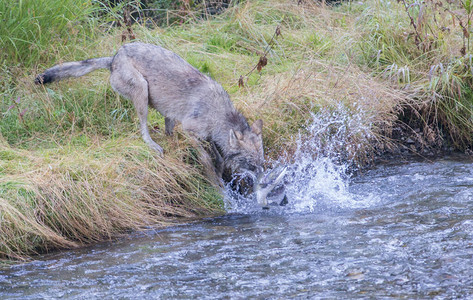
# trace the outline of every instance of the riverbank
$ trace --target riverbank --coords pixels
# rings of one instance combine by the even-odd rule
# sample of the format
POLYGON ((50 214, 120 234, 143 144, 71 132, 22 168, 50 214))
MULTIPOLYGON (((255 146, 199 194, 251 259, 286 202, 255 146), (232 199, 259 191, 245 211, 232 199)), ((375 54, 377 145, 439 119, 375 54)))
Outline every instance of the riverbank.
MULTIPOLYGON (((330 7, 307 1, 242 1, 220 15, 204 20, 188 18, 179 25, 160 27, 133 25, 131 29, 136 40, 160 45, 177 53, 197 68, 222 84, 235 104, 251 122, 262 117, 264 121, 263 135, 268 163, 277 159, 290 161, 314 114, 327 114, 325 130, 330 137, 343 127, 346 134, 345 142, 329 150, 340 152, 342 158, 363 167, 381 153, 395 153, 401 144, 409 145, 411 140, 423 147, 437 148, 445 145, 464 152, 470 150, 473 128, 469 70, 471 63, 463 46, 464 38, 458 24, 445 17, 441 26, 451 28, 437 36, 427 49, 418 39, 433 33, 418 32, 416 36, 402 3, 383 3, 372 0, 330 7), (267 65, 250 73, 266 51, 267 65), (346 117, 344 122, 330 122, 333 115, 346 117), (397 128, 402 128, 404 141, 396 136, 397 128)), ((59 248, 77 247, 149 226, 161 226, 180 218, 223 213, 222 197, 204 177, 194 148, 179 127, 174 137, 164 136, 164 119, 156 112, 151 113, 147 123, 153 130, 152 136, 166 150, 164 159, 155 156, 140 139, 138 122, 132 104, 111 90, 106 71, 95 72, 81 78, 41 87, 33 85, 34 76, 46 68, 60 62, 112 55, 130 36, 123 41, 124 28, 114 27, 94 16, 92 4, 75 5, 76 1, 69 1, 68 9, 82 12, 63 20, 40 23, 42 14, 36 14, 38 34, 24 37, 5 24, 0 31, 2 41, 10 50, 2 59, 2 95, 0 129, 0 258, 25 259, 32 254, 59 248), (25 49, 14 42, 30 38, 25 49)), ((16 17, 28 19, 28 9, 23 13, 16 17)), ((65 5, 58 2, 51 5, 64 9, 65 5)))

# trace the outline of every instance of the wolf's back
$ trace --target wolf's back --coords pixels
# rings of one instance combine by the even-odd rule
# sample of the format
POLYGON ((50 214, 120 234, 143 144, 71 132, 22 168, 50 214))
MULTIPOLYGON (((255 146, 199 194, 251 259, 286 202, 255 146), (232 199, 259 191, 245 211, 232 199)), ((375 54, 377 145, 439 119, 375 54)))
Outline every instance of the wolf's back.
POLYGON ((62 64, 56 65, 44 71, 44 73, 38 75, 35 79, 35 84, 44 84, 52 82, 71 77, 79 77, 87 74, 95 70, 105 68, 109 70, 114 57, 103 57, 74 62, 67 62, 62 64))

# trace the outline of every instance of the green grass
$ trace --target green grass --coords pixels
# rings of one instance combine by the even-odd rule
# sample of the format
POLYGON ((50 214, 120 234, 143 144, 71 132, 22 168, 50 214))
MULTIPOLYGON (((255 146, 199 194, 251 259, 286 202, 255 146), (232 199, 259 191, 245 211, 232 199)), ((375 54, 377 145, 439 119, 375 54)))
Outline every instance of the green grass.
POLYGON ((134 108, 130 102, 120 98, 115 94, 105 80, 96 86, 89 85, 88 88, 80 87, 76 89, 67 85, 51 85, 44 89, 38 88, 26 95, 4 97, 1 107, 3 114, 0 126, 0 132, 10 145, 22 148, 36 148, 55 141, 60 141, 76 134, 98 135, 106 137, 115 135, 120 131, 133 129, 134 108))
MULTIPOLYGON (((131 102, 120 97, 109 87, 107 71, 95 72, 81 78, 63 81, 42 87, 33 85, 34 76, 54 64, 66 61, 113 55, 121 45, 122 28, 105 26, 109 19, 98 2, 39 0, 0 3, 1 18, 14 20, 0 25, 0 41, 5 48, 0 68, 0 258, 26 259, 31 254, 58 248, 78 247, 148 226, 159 226, 175 222, 177 217, 192 217, 222 213, 222 196, 206 179, 195 148, 178 126, 174 137, 164 136, 164 118, 152 109, 148 121, 153 137, 165 150, 165 158, 158 158, 141 140, 136 115, 131 102)), ((349 115, 361 114, 360 123, 369 132, 351 135, 343 156, 360 165, 367 164, 375 151, 396 146, 389 134, 405 115, 412 117, 409 123, 422 125, 425 142, 435 145, 442 136, 447 136, 459 150, 470 148, 473 140, 472 59, 470 53, 460 54, 463 43, 462 31, 446 17, 440 20, 451 31, 443 31, 426 15, 422 37, 427 37, 422 47, 415 43, 412 28, 402 3, 371 0, 362 3, 348 2, 333 8, 306 1, 299 6, 296 1, 266 0, 241 1, 221 15, 198 21, 192 15, 181 25, 151 29, 135 23, 133 30, 138 40, 163 46, 177 53, 197 68, 222 84, 237 107, 251 122, 260 118, 264 120, 263 135, 267 160, 292 159, 299 136, 303 138, 312 115, 322 111, 347 111, 349 115), (276 38, 267 55, 268 66, 245 77, 245 87, 238 87, 239 76, 248 74, 268 47, 277 26, 281 27, 282 35, 276 38)))
POLYGON ((18 65, 30 67, 39 61, 48 61, 52 56, 52 51, 59 51, 66 52, 68 46, 80 42, 85 39, 94 39, 94 27, 97 23, 93 15, 97 8, 93 1, 61 0, 22 0, 18 1, 0 1, 0 39, 3 55, 2 59, 9 65, 18 65))

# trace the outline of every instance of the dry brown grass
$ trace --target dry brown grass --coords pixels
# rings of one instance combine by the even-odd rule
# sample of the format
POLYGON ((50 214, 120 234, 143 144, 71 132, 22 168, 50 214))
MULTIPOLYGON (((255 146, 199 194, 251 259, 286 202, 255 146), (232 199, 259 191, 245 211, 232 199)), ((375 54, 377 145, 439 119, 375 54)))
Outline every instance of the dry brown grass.
POLYGON ((300 69, 265 77, 260 85, 240 94, 236 98, 246 112, 264 116, 265 124, 265 138, 271 157, 275 159, 283 155, 291 157, 297 146, 298 135, 294 135, 294 131, 304 133, 305 128, 312 119, 311 114, 318 112, 322 109, 336 110, 341 105, 350 112, 363 114, 360 120, 366 128, 370 128, 369 140, 366 136, 354 136, 348 144, 363 146, 337 150, 342 151, 348 151, 347 156, 353 159, 360 165, 367 163, 375 148, 386 147, 391 147, 392 143, 387 137, 403 105, 407 105, 409 98, 403 92, 393 88, 391 84, 365 73, 355 66, 342 66, 328 65, 324 61, 313 59, 300 69))
POLYGON ((0 258, 10 258, 23 259, 34 252, 60 248, 70 248, 116 237, 123 233, 151 226, 162 226, 175 223, 177 217, 193 218, 198 216, 221 213, 220 197, 217 191, 210 186, 197 167, 183 161, 192 158, 192 153, 182 153, 193 150, 182 146, 177 154, 170 155, 163 159, 158 157, 144 146, 129 138, 106 143, 94 148, 57 151, 33 152, 2 147, 1 151, 4 158, 8 156, 10 161, 3 160, 0 166, 4 173, 0 180, 0 258), (24 169, 22 173, 17 172, 23 163, 24 169))

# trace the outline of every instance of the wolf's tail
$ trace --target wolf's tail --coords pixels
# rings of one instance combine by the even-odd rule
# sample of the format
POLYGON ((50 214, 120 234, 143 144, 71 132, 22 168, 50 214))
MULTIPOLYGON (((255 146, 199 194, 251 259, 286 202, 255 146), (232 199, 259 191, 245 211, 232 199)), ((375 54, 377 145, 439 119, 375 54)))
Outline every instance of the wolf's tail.
POLYGON ((44 84, 56 81, 70 77, 79 77, 87 74, 95 70, 105 68, 110 69, 113 57, 103 57, 74 62, 67 62, 62 64, 56 65, 44 71, 44 73, 38 75, 35 79, 35 84, 44 84))

